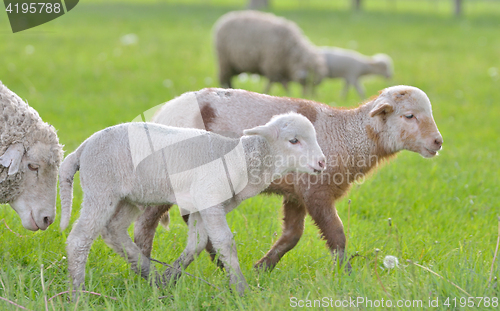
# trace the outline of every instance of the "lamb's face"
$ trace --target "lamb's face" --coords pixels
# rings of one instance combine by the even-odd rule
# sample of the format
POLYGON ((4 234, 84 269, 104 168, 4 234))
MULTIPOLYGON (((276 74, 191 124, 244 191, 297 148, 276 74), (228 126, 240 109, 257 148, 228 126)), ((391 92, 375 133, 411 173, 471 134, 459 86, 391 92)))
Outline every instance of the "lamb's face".
POLYGON ((404 149, 416 152, 427 158, 434 157, 442 147, 443 139, 434 121, 430 102, 426 94, 417 88, 405 86, 395 86, 387 89, 383 91, 377 100, 377 104, 370 114, 373 117, 381 118, 386 127, 385 131, 389 137, 389 141, 385 142, 387 148, 396 151, 404 149))
POLYGON ((373 61, 373 65, 372 63, 374 74, 380 75, 388 79, 392 78, 393 74, 393 66, 391 58, 388 55, 384 54, 377 54, 373 56, 374 63, 373 61))
POLYGON ((321 149, 318 144, 315 130, 312 124, 304 117, 305 120, 295 120, 289 124, 279 132, 279 135, 275 143, 279 155, 279 159, 283 158, 283 162, 287 168, 288 167, 287 171, 296 171, 304 173, 315 174, 321 173, 326 167, 326 159, 321 149))
POLYGON ((23 156, 19 166, 19 170, 22 174, 23 178, 22 187, 22 193, 13 201, 9 203, 19 215, 25 228, 32 231, 45 230, 55 220, 56 206, 56 201, 57 165, 51 161, 53 151, 50 146, 41 142, 37 142, 26 151, 23 156))
POLYGON ((313 124, 304 116, 296 113, 289 113, 280 115, 273 117, 266 125, 243 131, 245 135, 261 135, 268 141, 273 151, 275 161, 274 165, 281 170, 281 175, 292 171, 296 171, 304 173, 317 174, 326 169, 326 159, 317 141, 316 134, 313 124))

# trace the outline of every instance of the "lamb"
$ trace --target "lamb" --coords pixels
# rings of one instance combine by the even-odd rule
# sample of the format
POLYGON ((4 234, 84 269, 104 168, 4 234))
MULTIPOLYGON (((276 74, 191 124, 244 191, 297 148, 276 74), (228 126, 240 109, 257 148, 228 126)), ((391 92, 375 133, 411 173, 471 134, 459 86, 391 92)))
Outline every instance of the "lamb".
MULTIPOLYGON (((135 272, 148 279, 150 271, 150 261, 130 239, 127 229, 135 218, 150 205, 163 204, 178 204, 183 214, 190 214, 188 243, 183 253, 174 263, 174 267, 186 268, 205 247, 209 238, 214 248, 220 252, 220 258, 229 268, 230 284, 235 285, 238 292, 243 293, 247 285, 239 267, 235 243, 224 216, 242 201, 261 192, 274 180, 293 170, 315 174, 325 170, 325 158, 317 143, 314 127, 308 119, 296 113, 289 113, 272 118, 266 125, 244 131, 244 136, 238 139, 232 139, 198 129, 183 129, 150 123, 131 123, 114 126, 95 133, 63 161, 60 170, 60 192, 62 209, 61 226, 63 230, 68 226, 71 209, 73 176, 78 169, 84 194, 80 217, 67 239, 67 253, 69 269, 75 290, 84 284, 85 265, 92 242, 100 232, 107 244, 129 262, 135 272)), ((162 278, 155 273, 155 283, 166 284, 180 276, 176 270, 167 270, 162 278)))
POLYGON ((293 22, 269 13, 248 10, 227 13, 217 21, 214 27, 214 38, 219 70, 219 80, 222 87, 232 88, 231 79, 234 75, 245 72, 260 74, 270 79, 264 92, 269 93, 272 82, 280 82, 288 92, 288 81, 299 82, 303 87, 304 95, 309 90, 313 93, 315 84, 319 84, 327 73, 325 60, 319 49, 310 42, 303 34, 300 28, 293 22))
MULTIPOLYGON (((292 110, 305 116, 313 123, 317 131, 319 144, 327 158, 328 168, 319 176, 310 176, 298 174, 290 174, 272 183, 265 192, 283 196, 284 225, 281 236, 265 256, 256 263, 255 267, 271 270, 285 254, 297 244, 303 232, 306 213, 310 214, 332 254, 349 268, 349 263, 344 261, 345 237, 342 222, 335 208, 335 202, 347 194, 351 185, 356 179, 363 178, 371 171, 385 160, 393 157, 401 150, 409 150, 418 153, 426 158, 435 156, 441 148, 443 140, 434 121, 430 102, 426 94, 418 88, 402 85, 387 88, 381 91, 379 95, 354 109, 339 109, 308 100, 269 96, 242 90, 204 89, 183 95, 166 103, 153 118, 153 122, 177 126, 198 127, 228 136, 241 136, 243 129, 263 124, 273 115, 292 110), (199 106, 187 105, 183 98, 190 94, 196 97, 199 106)), ((162 223, 167 221, 170 204, 148 209, 136 222, 134 235, 136 243, 146 257, 150 256, 156 228, 163 214, 162 223)), ((213 258, 214 252, 209 243, 207 249, 213 258)))
POLYGON ((365 56, 355 51, 338 48, 324 47, 321 50, 325 58, 328 70, 327 77, 332 78, 342 78, 346 81, 342 93, 344 99, 347 95, 350 85, 353 85, 356 89, 358 94, 361 98, 365 98, 365 92, 363 87, 360 83, 359 78, 364 75, 374 74, 383 76, 388 79, 392 77, 393 73, 393 67, 391 58, 385 54, 377 54, 371 57, 365 56))
POLYGON ((18 96, 0 82, 0 116, 2 120, 0 127, 0 203, 8 203, 18 214, 21 219, 23 227, 31 231, 44 230, 54 221, 56 212, 56 193, 57 173, 63 154, 62 147, 59 143, 56 132, 52 126, 43 122, 38 113, 18 96))

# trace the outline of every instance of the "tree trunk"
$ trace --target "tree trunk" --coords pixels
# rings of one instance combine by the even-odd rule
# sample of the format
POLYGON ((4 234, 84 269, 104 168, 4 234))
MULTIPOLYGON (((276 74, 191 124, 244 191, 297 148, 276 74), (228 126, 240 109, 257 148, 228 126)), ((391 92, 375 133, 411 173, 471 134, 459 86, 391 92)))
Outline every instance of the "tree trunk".
POLYGON ((462 14, 462 0, 454 0, 455 6, 455 16, 461 16, 462 14))
POLYGON ((268 8, 269 4, 269 0, 249 0, 248 3, 248 8, 251 9, 264 9, 268 8))
POLYGON ((352 5, 353 5, 353 9, 357 11, 361 10, 361 0, 353 0, 352 5))

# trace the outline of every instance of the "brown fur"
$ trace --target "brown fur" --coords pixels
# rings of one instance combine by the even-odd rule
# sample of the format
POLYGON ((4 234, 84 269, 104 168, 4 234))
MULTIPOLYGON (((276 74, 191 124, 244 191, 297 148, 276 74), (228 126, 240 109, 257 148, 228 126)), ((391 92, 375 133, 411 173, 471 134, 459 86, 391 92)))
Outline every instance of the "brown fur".
MULTIPOLYGON (((292 111, 301 113, 311 120, 316 128, 319 144, 327 158, 327 170, 319 176, 300 174, 290 174, 272 183, 265 192, 283 196, 283 233, 265 256, 257 262, 256 266, 271 270, 285 253, 292 249, 298 242, 303 232, 305 213, 310 214, 331 252, 338 254, 341 261, 344 257, 345 237, 342 222, 335 208, 335 202, 347 194, 356 177, 365 176, 380 164, 393 157, 401 149, 412 149, 405 147, 394 151, 387 141, 388 137, 386 124, 396 108, 384 107, 383 112, 370 118, 370 112, 379 104, 384 102, 377 101, 382 94, 353 109, 333 108, 323 104, 307 100, 268 96, 241 90, 230 90, 231 100, 221 98, 219 89, 205 89, 196 93, 202 112, 209 122, 209 130, 216 132, 231 132, 240 135, 243 129, 263 124, 276 114, 292 111)), ((149 209, 140 217, 149 219, 150 226, 136 226, 136 236, 145 235, 147 231, 154 233, 157 223, 153 220, 159 213, 149 209)), ((411 91, 403 91, 393 97, 395 103, 407 97, 411 99, 411 91)), ((424 126, 421 131, 437 131, 431 115, 430 127, 424 126)), ((139 247, 150 252, 150 247, 142 242, 135 240, 139 247)), ((406 142, 418 137, 405 137, 406 142)))
POLYGON ((296 112, 305 116, 313 123, 316 121, 317 116, 317 112, 315 108, 311 105, 307 103, 301 102, 299 102, 299 106, 296 112))
POLYGON ((216 116, 215 111, 211 106, 210 103, 206 103, 201 105, 201 109, 200 110, 204 125, 206 130, 210 130, 210 126, 211 124, 214 120, 216 116))

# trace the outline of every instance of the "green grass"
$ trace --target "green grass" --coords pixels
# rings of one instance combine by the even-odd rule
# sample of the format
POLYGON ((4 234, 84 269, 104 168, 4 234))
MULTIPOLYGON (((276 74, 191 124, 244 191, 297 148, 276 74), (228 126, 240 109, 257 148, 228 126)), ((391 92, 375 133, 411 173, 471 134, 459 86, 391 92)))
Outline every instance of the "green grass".
MULTIPOLYGON (((386 86, 398 84, 414 85, 424 90, 432 100, 435 120, 444 138, 444 148, 439 157, 428 160, 406 150, 353 189, 336 207, 347 228, 347 199, 351 199, 348 253, 361 255, 352 260, 353 272, 349 275, 333 267, 333 261, 316 228, 308 216, 304 234, 297 247, 287 254, 271 273, 258 274, 251 267, 270 247, 280 234, 281 223, 280 198, 259 196, 245 202, 227 217, 238 245, 240 263, 252 291, 243 298, 229 292, 226 276, 215 268, 204 253, 186 270, 220 287, 219 291, 194 278, 183 276, 176 287, 158 290, 131 272, 126 262, 98 239, 93 245, 87 265, 86 288, 118 300, 86 295, 77 305, 78 310, 250 309, 275 310, 289 308, 291 296, 300 299, 345 299, 363 297, 373 300, 423 300, 423 306, 428 306, 429 297, 438 298, 442 310, 444 299, 466 296, 448 282, 406 262, 407 258, 431 269, 476 297, 499 297, 498 285, 487 287, 497 236, 499 201, 500 65, 500 4, 488 0, 468 4, 469 12, 463 18, 454 18, 440 1, 437 11, 429 1, 417 10, 414 1, 397 1, 397 9, 387 10, 389 1, 369 1, 365 12, 351 13, 347 2, 309 1, 310 5, 295 1, 276 0, 273 12, 296 21, 313 42, 319 45, 353 47, 365 54, 384 52, 393 56, 396 77, 391 81, 375 78, 366 79, 364 84, 370 96, 386 86), (382 260, 387 255, 398 256, 400 268, 389 271, 383 269, 382 260)), ((83 1, 70 13, 45 25, 12 35, 6 15, 0 12, 0 79, 38 111, 44 120, 54 125, 68 153, 91 134, 108 126, 129 121, 142 112, 185 92, 217 85, 214 57, 211 44, 211 28, 216 19, 227 11, 241 8, 243 1, 214 0, 204 4, 198 0, 184 5, 180 1, 148 2, 83 1), (126 46, 121 44, 120 37, 130 33, 138 35, 138 44, 126 46)), ((60 233, 58 221, 46 231, 33 233, 24 230, 16 213, 7 205, 0 207, 0 216, 12 230, 28 237, 18 237, 0 222, 0 296, 32 310, 45 310, 44 298, 67 290, 69 285, 64 245, 68 231, 60 233), (46 291, 42 285, 41 265, 46 291)), ((170 230, 158 229, 152 257, 171 263, 185 247, 187 229, 175 209, 170 230)), ((343 83, 330 79, 320 84, 316 100, 338 106, 355 106, 360 100, 352 89, 346 101, 338 96, 343 83)), ((72 310, 76 307, 63 296, 49 303, 49 310, 72 310)), ((235 87, 262 92, 265 80, 256 82, 235 80, 235 87)), ((73 221, 77 219, 82 194, 78 181, 75 185, 73 221)), ((13 305, 0 300, 0 310, 17 310, 13 305)), ((272 95, 286 95, 279 85, 272 89, 272 95)), ((292 96, 301 97, 301 87, 293 85, 292 96)), ((499 277, 500 263, 497 259, 493 275, 499 277)))

